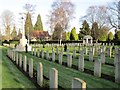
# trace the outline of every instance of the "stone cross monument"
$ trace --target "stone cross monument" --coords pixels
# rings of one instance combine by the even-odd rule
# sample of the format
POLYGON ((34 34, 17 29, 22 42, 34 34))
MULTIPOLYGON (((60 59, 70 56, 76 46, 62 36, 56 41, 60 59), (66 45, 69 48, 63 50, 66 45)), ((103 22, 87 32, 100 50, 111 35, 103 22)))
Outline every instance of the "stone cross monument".
POLYGON ((30 51, 31 51, 32 47, 28 45, 30 44, 27 43, 27 40, 25 36, 24 25, 24 18, 22 16, 22 39, 21 37, 19 45, 17 45, 15 51, 25 51, 26 49, 26 44, 27 46, 27 50, 30 51))

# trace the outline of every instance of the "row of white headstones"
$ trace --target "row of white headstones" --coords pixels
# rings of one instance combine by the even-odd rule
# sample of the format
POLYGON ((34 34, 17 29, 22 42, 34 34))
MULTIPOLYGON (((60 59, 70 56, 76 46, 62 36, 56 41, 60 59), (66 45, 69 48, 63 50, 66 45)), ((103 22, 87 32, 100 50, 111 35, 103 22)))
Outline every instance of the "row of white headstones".
MULTIPOLYGON (((48 49, 46 52, 43 50, 41 50, 37 48, 33 48, 31 52, 32 55, 39 57, 44 58, 48 60, 52 59, 52 61, 55 61, 55 54, 59 55, 58 56, 59 65, 60 64, 62 64, 62 60, 63 53, 62 49, 59 53, 58 51, 58 48, 56 48, 56 54, 53 48, 52 49, 52 54, 50 57, 48 49), (46 53, 46 57, 45 55, 46 53)), ((100 56, 99 56, 95 58, 94 59, 95 60, 94 63, 94 75, 98 77, 101 77, 101 64, 105 64, 105 47, 102 47, 102 50, 101 47, 98 51, 98 52, 100 56), (100 49, 100 53, 99 51, 100 49)), ((116 47, 115 50, 114 60, 115 72, 115 82, 120 83, 120 51, 118 47, 116 47)), ((80 71, 84 71, 84 53, 87 51, 82 50, 80 50, 79 58, 78 63, 78 68, 80 71)), ((72 67, 72 54, 69 54, 69 50, 68 49, 66 54, 67 58, 67 65, 68 67, 72 67)), ((94 51, 92 47, 91 51, 89 51, 89 61, 93 61, 94 51)), ((111 58, 111 54, 112 48, 111 46, 108 50, 109 55, 111 58)), ((76 52, 74 49, 73 54, 73 59, 76 55, 76 52)), ((86 48, 84 49, 86 50, 86 48)))
MULTIPOLYGON (((92 47, 93 45, 96 46, 101 46, 99 45, 108 46, 114 46, 114 43, 102 43, 104 44, 100 43, 93 43, 92 47)), ((68 46, 84 46, 84 44, 82 43, 66 43, 66 44, 68 46)), ((48 43, 44 45, 48 46, 60 46, 61 45, 60 44, 56 43, 53 43, 51 44, 48 43)), ((31 44, 31 46, 35 46, 38 47, 43 46, 43 44, 31 44)), ((63 45, 62 43, 61 46, 63 46, 65 45, 65 42, 63 45)), ((88 46, 89 46, 89 45, 88 44, 88 46)))
MULTIPOLYGON (((7 54, 8 56, 12 61, 16 63, 16 65, 17 65, 21 68, 26 72, 27 72, 27 62, 28 62, 29 70, 28 71, 30 78, 33 78, 33 59, 32 58, 28 61, 27 60, 27 56, 24 55, 24 60, 22 54, 19 54, 18 52, 10 50, 11 49, 8 49, 7 54), (22 67, 23 64, 23 69, 22 67)), ((55 68, 51 68, 50 70, 49 77, 50 82, 49 83, 49 87, 54 89, 58 88, 58 72, 55 68)), ((43 67, 41 61, 39 64, 38 62, 37 71, 37 83, 41 88, 43 85, 43 67)), ((86 81, 85 83, 82 79, 76 78, 75 77, 72 81, 72 86, 70 86, 74 89, 75 88, 81 88, 85 90, 86 88, 86 81)))

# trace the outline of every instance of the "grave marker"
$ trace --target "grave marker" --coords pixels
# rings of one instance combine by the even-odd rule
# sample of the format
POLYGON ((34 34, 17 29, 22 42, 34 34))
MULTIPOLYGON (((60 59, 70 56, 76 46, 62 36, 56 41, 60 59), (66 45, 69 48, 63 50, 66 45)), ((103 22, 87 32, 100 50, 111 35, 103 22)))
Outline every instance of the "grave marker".
POLYGON ((43 70, 42 63, 39 63, 37 69, 37 80, 38 86, 39 84, 42 88, 43 82, 43 70))
POLYGON ((98 58, 98 57, 95 58, 94 67, 94 76, 101 77, 101 63, 99 59, 98 58))
POLYGON ((70 54, 68 54, 67 66, 70 67, 72 66, 72 55, 70 54))
POLYGON ((50 71, 50 88, 53 89, 57 89, 58 87, 58 71, 54 68, 53 67, 50 71))
POLYGON ((56 52, 52 51, 52 61, 55 61, 55 53, 56 52))
POLYGON ((26 73, 27 69, 27 58, 28 57, 24 56, 23 65, 23 69, 26 73))
POLYGON ((79 90, 77 89, 82 90, 86 90, 86 82, 85 82, 82 80, 78 78, 74 78, 72 81, 72 90, 79 90))
POLYGON ((91 51, 89 51, 89 61, 93 61, 93 52, 91 51))
POLYGON ((59 61, 59 64, 62 64, 62 53, 59 53, 59 58, 58 56, 59 60, 58 58, 59 61))
POLYGON ((80 53, 78 64, 78 68, 80 71, 84 71, 84 52, 82 50, 80 53))
POLYGON ((29 61, 29 75, 32 79, 33 75, 33 61, 32 57, 29 61))

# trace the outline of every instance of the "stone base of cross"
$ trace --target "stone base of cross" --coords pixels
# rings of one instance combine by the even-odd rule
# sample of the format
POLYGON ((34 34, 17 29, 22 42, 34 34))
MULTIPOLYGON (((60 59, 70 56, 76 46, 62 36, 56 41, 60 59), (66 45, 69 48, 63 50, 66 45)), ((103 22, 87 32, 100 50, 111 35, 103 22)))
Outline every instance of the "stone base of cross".
POLYGON ((31 51, 32 49, 32 47, 27 43, 27 39, 25 38, 21 38, 20 41, 19 45, 17 45, 15 51, 26 51, 26 43, 27 45, 27 51, 31 51))

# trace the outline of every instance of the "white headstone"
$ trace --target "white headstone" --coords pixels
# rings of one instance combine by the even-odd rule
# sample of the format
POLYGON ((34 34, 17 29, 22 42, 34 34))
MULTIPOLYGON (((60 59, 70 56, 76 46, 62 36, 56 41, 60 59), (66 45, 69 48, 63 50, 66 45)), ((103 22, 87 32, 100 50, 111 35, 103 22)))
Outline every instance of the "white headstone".
POLYGON ((58 71, 54 68, 53 67, 50 71, 50 88, 53 89, 57 89, 58 87, 58 71))
POLYGON ((52 51, 52 61, 55 61, 55 53, 56 52, 52 51))
POLYGON ((105 64, 103 63, 105 63, 105 53, 103 52, 101 52, 101 63, 105 64))
POLYGON ((101 63, 99 59, 97 58, 99 57, 95 58, 94 67, 94 76, 101 77, 101 63))
POLYGON ((67 66, 70 67, 72 66, 72 55, 70 54, 68 54, 67 66))
POLYGON ((24 56, 23 65, 23 69, 26 73, 27 69, 27 58, 28 57, 24 56))
POLYGON ((115 82, 120 84, 120 48, 118 51, 118 55, 115 65, 115 82))
POLYGON ((80 71, 84 71, 84 52, 82 50, 80 53, 78 64, 78 68, 80 71))
POLYGON ((18 51, 16 54, 16 63, 18 66, 18 59, 19 55, 18 57, 18 51))
POLYGON ((115 67, 115 81, 116 83, 120 83, 120 62, 116 62, 115 67))
POLYGON ((56 47, 56 53, 58 56, 58 47, 56 47))
POLYGON ((41 50, 41 58, 44 58, 44 50, 41 50))
POLYGON ((37 80, 38 86, 39 84, 42 88, 43 82, 43 70, 42 63, 39 63, 37 69, 37 80))
POLYGON ((46 58, 48 61, 49 57, 49 51, 47 51, 46 54, 46 58))
POLYGON ((89 61, 93 61, 93 52, 91 51, 89 51, 89 61))
POLYGON ((76 50, 74 50, 73 52, 73 56, 75 59, 76 55, 76 50))
POLYGON ((86 82, 78 78, 74 78, 72 81, 72 90, 86 90, 86 82))
POLYGON ((23 68, 22 67, 22 54, 20 54, 19 61, 19 67, 23 68))
POLYGON ((32 57, 29 61, 29 75, 32 79, 33 75, 33 61, 32 57))
POLYGON ((59 64, 62 64, 62 53, 59 53, 59 58, 58 56, 59 60, 59 64))
POLYGON ((16 61, 16 52, 14 50, 14 57, 13 61, 16 61))

